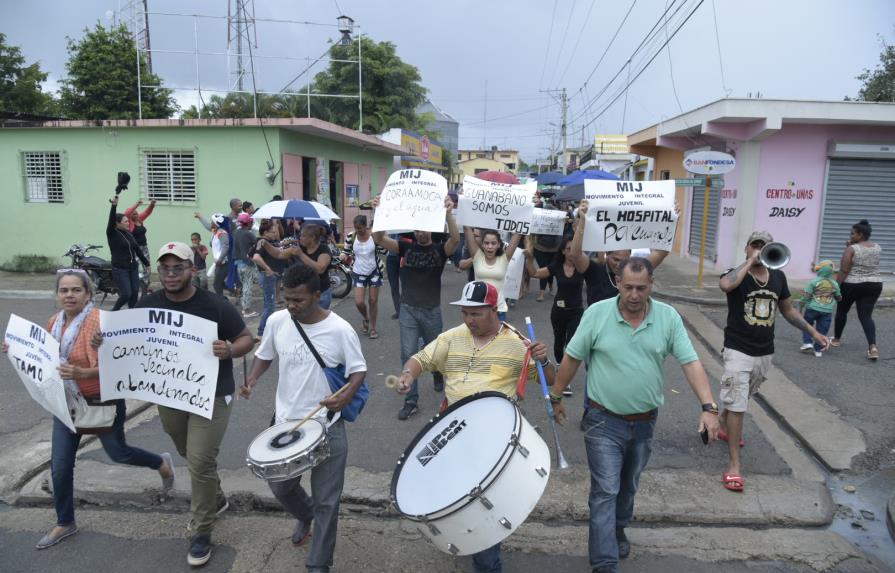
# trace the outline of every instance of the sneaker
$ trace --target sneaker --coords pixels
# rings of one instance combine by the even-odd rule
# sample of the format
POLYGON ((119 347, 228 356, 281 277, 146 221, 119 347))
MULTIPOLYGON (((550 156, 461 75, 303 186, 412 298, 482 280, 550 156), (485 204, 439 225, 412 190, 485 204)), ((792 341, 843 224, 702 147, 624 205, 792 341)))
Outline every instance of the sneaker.
POLYGON ((616 527, 616 533, 618 548, 618 555, 620 559, 625 559, 630 555, 631 545, 625 534, 624 528, 616 527))
POLYGON ((812 351, 813 349, 813 344, 811 343, 805 343, 800 346, 799 350, 802 352, 807 353, 812 351))
POLYGON ((568 397, 573 395, 573 391, 570 383, 563 391, 563 396, 568 397))
POLYGON ((298 519, 291 537, 292 544, 295 546, 301 546, 306 543, 311 534, 312 519, 306 520, 308 521, 298 519))
POLYGON ((435 377, 433 384, 434 391, 439 393, 444 391, 445 384, 444 380, 442 376, 437 376, 439 377, 435 377))
MULTIPOLYGON (((229 507, 229 502, 226 496, 222 495, 217 498, 217 506, 216 515, 219 516, 226 511, 229 507)), ((188 523, 186 529, 190 532, 195 529, 195 521, 191 518, 188 523)))
POLYGON ((40 539, 36 546, 38 550, 49 548, 59 543, 63 540, 77 533, 78 529, 77 524, 73 523, 64 527, 61 533, 60 533, 55 536, 52 535, 53 529, 52 529, 40 539))
POLYGON ((398 420, 406 420, 413 415, 417 413, 418 407, 415 403, 405 402, 404 406, 401 409, 398 414, 398 420))
POLYGON ((175 468, 172 457, 170 453, 165 452, 159 455, 162 459, 164 464, 166 464, 171 471, 170 477, 161 477, 162 483, 162 488, 164 492, 170 491, 175 486, 175 468))
POLYGON ((815 349, 814 353, 815 357, 819 358, 822 357, 822 352, 820 351, 816 351, 815 349))
POLYGON ((259 313, 255 311, 249 311, 251 312, 244 313, 242 314, 243 318, 247 318, 246 319, 255 317, 259 316, 259 313))
POLYGON ((193 536, 190 541, 190 546, 187 558, 188 564, 193 567, 201 566, 205 564, 209 561, 211 554, 211 547, 210 534, 206 533, 201 533, 193 536))

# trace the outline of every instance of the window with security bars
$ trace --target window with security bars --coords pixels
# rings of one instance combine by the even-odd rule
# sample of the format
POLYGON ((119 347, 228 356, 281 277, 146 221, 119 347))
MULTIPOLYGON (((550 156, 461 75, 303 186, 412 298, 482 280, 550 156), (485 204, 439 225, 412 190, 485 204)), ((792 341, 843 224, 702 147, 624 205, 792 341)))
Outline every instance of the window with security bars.
POLYGON ((62 157, 60 152, 23 152, 24 174, 26 197, 26 201, 37 203, 64 203, 64 195, 62 169, 62 157))
POLYGON ((146 199, 174 203, 194 203, 197 199, 195 151, 171 150, 143 150, 141 163, 143 171, 142 176, 143 194, 146 199))

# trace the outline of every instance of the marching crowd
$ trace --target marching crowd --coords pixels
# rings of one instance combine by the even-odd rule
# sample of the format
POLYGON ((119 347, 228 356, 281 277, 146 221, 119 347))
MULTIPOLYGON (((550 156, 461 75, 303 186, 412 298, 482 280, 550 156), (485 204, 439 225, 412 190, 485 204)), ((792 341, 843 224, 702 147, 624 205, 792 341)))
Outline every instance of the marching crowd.
MULTIPOLYGON (((817 276, 796 301, 782 270, 765 267, 759 254, 774 238, 764 230, 752 233, 744 247, 745 262, 724 274, 718 283, 728 302, 719 403, 676 309, 651 297, 654 271, 669 253, 655 250, 642 258, 625 251, 591 254, 581 250, 588 204, 581 201, 563 236, 504 236, 490 229, 458 228, 450 196, 445 201, 445 234, 372 232, 372 219, 358 214, 340 256, 351 260, 355 307, 360 316, 358 329, 331 310, 330 269, 334 231, 328 221, 254 218, 252 205, 233 198, 229 212, 196 219, 211 235, 208 247, 196 231, 188 244, 171 237, 154 258, 161 289, 138 298, 138 266, 151 267, 145 225, 155 202, 139 213, 141 202, 118 214, 118 196, 113 198, 106 232, 120 297, 113 307, 163 308, 204 317, 218 325, 213 350, 220 363, 212 419, 159 405, 162 426, 188 465, 192 489, 188 564, 199 567, 210 559, 215 519, 227 506, 215 462, 237 394, 248 399, 275 357, 279 359, 273 425, 312 416, 327 425, 331 455, 311 470, 309 490, 300 477, 269 483, 274 496, 295 519, 292 541, 299 546, 312 539, 305 563, 309 571, 328 571, 332 567, 348 445, 345 423, 337 413, 348 405, 363 383, 367 369, 358 334, 378 338, 379 290, 387 278, 400 330, 401 373, 396 390, 405 397, 397 418, 404 421, 418 412, 419 376, 432 371, 435 391, 445 393, 441 409, 487 389, 515 398, 520 384, 537 379, 537 362, 544 370, 557 422, 566 421, 563 399, 572 395, 570 383, 583 362, 587 371, 581 423, 591 477, 589 551, 592 571, 614 572, 631 549, 624 531, 631 521, 639 478, 649 459, 654 427, 663 399, 663 361, 672 354, 680 365, 697 401, 695 424, 706 440, 728 441, 729 463, 720 485, 738 493, 746 486, 740 454, 744 412, 771 364, 777 313, 805 334, 802 350, 819 356, 839 344, 849 309, 854 305, 868 342, 867 359, 879 359, 872 310, 882 288, 878 270, 881 247, 871 240, 871 225, 863 220, 855 224, 837 271, 831 260, 817 263, 817 276), (525 259, 524 295, 530 278, 539 281, 538 302, 555 288, 549 312, 554 344, 532 343, 514 326, 504 284, 510 259, 521 248, 525 259), (449 261, 472 274, 455 304, 460 309, 460 326, 446 328, 441 308, 443 271, 449 261), (245 383, 237 388, 232 361, 254 351, 254 359, 245 383), (257 332, 251 334, 244 321, 260 314, 253 305, 256 282, 263 300, 257 332), (346 390, 334 396, 327 370, 339 368, 346 390), (826 338, 831 321, 835 336, 826 338)), ((166 490, 175 484, 171 455, 151 453, 128 445, 124 436, 125 402, 99 404, 99 311, 93 304, 93 286, 84 272, 70 269, 57 273, 56 297, 61 310, 49 320, 48 329, 60 343, 61 375, 98 408, 111 407, 96 430, 112 461, 156 469, 166 490)), ((48 548, 77 532, 72 494, 75 452, 84 427, 74 434, 56 419, 53 432, 52 478, 57 522, 36 547, 48 548)), ((476 571, 501 571, 500 543, 473 556, 476 571)))

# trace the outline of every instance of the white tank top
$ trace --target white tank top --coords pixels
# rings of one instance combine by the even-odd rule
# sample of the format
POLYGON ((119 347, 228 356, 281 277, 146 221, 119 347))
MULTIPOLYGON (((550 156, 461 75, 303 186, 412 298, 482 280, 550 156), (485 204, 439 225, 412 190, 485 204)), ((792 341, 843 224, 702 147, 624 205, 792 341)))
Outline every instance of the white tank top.
POLYGON ((355 238, 353 245, 354 261, 352 269, 355 274, 365 276, 373 274, 377 267, 375 252, 375 244, 371 235, 366 241, 362 242, 355 238))

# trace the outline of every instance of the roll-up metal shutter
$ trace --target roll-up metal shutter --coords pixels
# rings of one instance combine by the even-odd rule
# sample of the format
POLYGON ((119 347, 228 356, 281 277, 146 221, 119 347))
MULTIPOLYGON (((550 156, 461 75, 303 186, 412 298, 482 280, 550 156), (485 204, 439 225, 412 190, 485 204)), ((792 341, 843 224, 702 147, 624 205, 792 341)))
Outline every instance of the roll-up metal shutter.
POLYGON ((875 159, 831 158, 826 185, 826 193, 819 245, 818 260, 831 259, 838 262, 844 249, 852 225, 862 219, 868 219, 873 229, 871 240, 883 246, 880 269, 889 272, 895 271, 895 160, 875 159))
MULTIPOLYGON (((713 179, 709 200, 709 204, 706 235, 705 258, 714 261, 716 256, 718 221, 720 202, 720 191, 724 184, 713 179)), ((692 190, 691 213, 689 235, 689 254, 699 256, 701 233, 705 186, 694 186, 692 190)))

